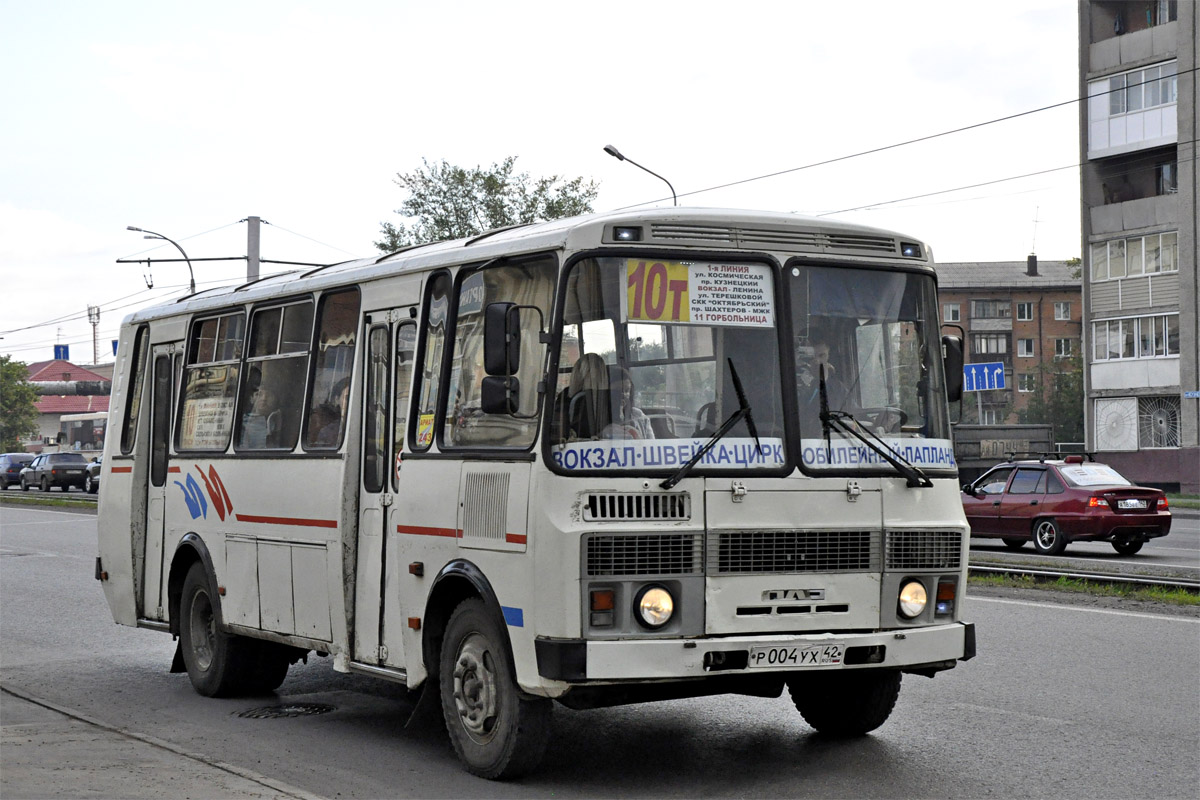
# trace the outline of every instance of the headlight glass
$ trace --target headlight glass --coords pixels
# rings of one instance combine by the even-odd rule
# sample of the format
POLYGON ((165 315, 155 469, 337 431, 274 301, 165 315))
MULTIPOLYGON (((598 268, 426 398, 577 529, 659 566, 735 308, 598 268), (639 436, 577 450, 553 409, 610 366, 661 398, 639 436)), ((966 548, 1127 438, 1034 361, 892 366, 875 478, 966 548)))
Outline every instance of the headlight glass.
POLYGON ((900 614, 906 618, 911 619, 920 615, 926 607, 928 599, 927 592, 923 584, 916 580, 910 580, 901 587, 898 606, 900 614))
POLYGON ((639 621, 644 625, 651 628, 658 628, 664 625, 671 619, 674 609, 674 599, 666 588, 659 586, 650 586, 641 590, 637 596, 635 607, 639 621))

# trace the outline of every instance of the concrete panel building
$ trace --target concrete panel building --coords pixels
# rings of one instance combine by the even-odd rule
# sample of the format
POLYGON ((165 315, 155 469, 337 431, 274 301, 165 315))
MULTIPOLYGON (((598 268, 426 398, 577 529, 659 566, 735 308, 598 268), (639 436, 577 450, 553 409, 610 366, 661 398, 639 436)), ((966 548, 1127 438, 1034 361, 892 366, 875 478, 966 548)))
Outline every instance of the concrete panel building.
POLYGON ((1197 26, 1198 3, 1188 0, 1081 0, 1079 8, 1080 54, 1080 123, 1085 385, 1087 448, 1135 481, 1190 493, 1200 492, 1200 396, 1198 378, 1197 194, 1200 184, 1196 158, 1197 112, 1200 100, 1196 71, 1200 36, 1197 26))

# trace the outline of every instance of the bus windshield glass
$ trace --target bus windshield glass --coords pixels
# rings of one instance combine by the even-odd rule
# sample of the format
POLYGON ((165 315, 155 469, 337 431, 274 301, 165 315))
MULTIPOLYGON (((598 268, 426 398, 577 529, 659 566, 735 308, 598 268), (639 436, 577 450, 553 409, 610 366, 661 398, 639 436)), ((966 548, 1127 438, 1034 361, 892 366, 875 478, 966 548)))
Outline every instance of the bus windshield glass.
POLYGON ((690 471, 698 475, 747 470, 779 473, 787 466, 778 339, 779 318, 772 270, 768 264, 735 260, 675 260, 638 257, 583 258, 570 268, 563 303, 561 342, 549 427, 549 454, 556 466, 567 471, 674 472, 696 454, 733 415, 742 414, 690 471))
POLYGON ((896 472, 880 450, 890 448, 901 460, 929 473, 955 469, 947 416, 935 287, 932 276, 915 273, 853 268, 795 266, 789 272, 795 350, 802 465, 811 472, 827 471, 896 472), (853 436, 847 428, 852 428, 863 436, 853 436), (823 420, 822 405, 829 413, 823 420))

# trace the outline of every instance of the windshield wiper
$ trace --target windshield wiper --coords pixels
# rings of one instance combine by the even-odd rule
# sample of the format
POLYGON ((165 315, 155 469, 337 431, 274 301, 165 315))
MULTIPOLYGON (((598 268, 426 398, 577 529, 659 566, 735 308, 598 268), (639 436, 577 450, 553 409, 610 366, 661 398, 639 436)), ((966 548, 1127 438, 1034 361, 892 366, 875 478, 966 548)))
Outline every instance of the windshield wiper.
POLYGON ((659 484, 661 489, 669 490, 677 485, 712 448, 740 421, 745 417, 750 432, 755 441, 757 456, 761 451, 761 446, 751 414, 751 409, 746 399, 743 388, 731 358, 728 362, 735 389, 739 402, 739 409, 732 414, 697 452, 671 476, 659 484))
POLYGON ((835 428, 858 439, 878 454, 906 478, 907 486, 911 488, 920 487, 928 488, 933 486, 932 481, 920 468, 910 462, 880 438, 875 433, 864 428, 852 414, 841 410, 831 411, 828 407, 828 402, 823 365, 821 365, 819 390, 820 394, 820 417, 826 442, 828 462, 831 448, 830 435, 831 429, 835 428))

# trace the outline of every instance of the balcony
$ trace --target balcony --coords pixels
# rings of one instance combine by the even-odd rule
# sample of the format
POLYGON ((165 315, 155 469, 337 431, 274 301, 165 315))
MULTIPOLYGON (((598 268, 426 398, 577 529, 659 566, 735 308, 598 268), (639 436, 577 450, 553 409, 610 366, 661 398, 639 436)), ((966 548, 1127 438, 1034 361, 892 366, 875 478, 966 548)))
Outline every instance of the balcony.
POLYGON ((1098 237, 1107 235, 1177 224, 1178 203, 1174 195, 1162 195, 1091 207, 1090 212, 1091 234, 1098 237))

